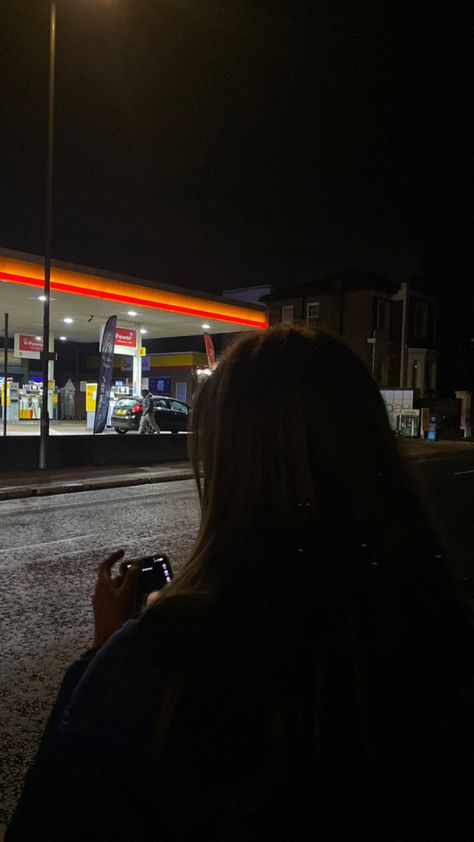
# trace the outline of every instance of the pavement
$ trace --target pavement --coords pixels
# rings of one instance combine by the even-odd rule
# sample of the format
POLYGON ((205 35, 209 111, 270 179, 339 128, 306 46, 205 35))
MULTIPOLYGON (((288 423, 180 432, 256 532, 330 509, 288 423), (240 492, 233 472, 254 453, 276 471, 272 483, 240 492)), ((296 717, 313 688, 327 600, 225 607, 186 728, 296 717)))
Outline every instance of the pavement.
MULTIPOLYGON (((141 467, 129 466, 115 466, 97 467, 89 466, 55 470, 19 472, 0 472, 0 500, 16 499, 95 490, 125 486, 132 486, 188 479, 192 477, 190 462, 182 461, 141 467)), ((441 459, 469 452, 474 454, 474 442, 458 441, 444 441, 430 442, 422 440, 399 440, 399 446, 402 454, 410 461, 441 459)))
POLYGON ((84 491, 89 491, 126 486, 131 486, 191 479, 193 475, 189 461, 152 465, 143 467, 127 466, 117 466, 97 467, 89 466, 58 470, 34 471, 10 473, 0 473, 0 500, 4 500, 35 497, 84 491))

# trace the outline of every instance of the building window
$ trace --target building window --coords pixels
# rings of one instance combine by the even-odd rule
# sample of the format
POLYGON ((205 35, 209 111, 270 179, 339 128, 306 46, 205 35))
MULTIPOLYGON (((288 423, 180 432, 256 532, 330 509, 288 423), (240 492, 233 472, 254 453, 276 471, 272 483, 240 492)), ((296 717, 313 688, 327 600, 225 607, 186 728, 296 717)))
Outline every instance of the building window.
POLYGON ((425 388, 429 390, 434 389, 433 382, 433 367, 431 362, 425 363, 425 388))
POLYGON ((383 332, 388 333, 390 328, 390 304, 387 300, 377 299, 377 317, 376 326, 377 330, 383 332))
POLYGON ((415 336, 419 338, 428 338, 428 325, 429 309, 428 304, 421 302, 416 302, 415 307, 415 336))
POLYGON ((316 302, 312 302, 307 304, 306 317, 306 323, 308 327, 313 328, 317 327, 319 321, 320 311, 320 301, 316 302))
POLYGON ((294 318, 294 305, 284 305, 281 309, 281 322, 293 322, 294 318))

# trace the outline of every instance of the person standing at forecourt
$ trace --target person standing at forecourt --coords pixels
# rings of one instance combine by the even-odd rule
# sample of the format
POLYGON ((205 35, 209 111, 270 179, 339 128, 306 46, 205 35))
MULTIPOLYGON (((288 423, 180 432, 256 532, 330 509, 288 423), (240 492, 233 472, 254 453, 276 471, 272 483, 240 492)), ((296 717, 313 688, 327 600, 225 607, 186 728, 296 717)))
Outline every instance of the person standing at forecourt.
POLYGON ((157 424, 154 413, 153 398, 147 389, 143 389, 141 393, 143 400, 143 408, 138 431, 139 434, 146 434, 149 430, 153 433, 159 434, 160 430, 157 424))
POLYGON ((111 567, 123 553, 112 554, 100 567, 94 602, 96 629, 94 648, 68 671, 6 841, 129 840, 253 842, 269 839, 281 842, 472 842, 472 624, 457 598, 440 549, 402 467, 378 388, 361 362, 340 342, 324 334, 284 325, 237 339, 198 394, 193 407, 192 457, 202 509, 200 531, 188 562, 140 618, 127 622, 138 573, 134 564, 125 578, 111 578, 111 567))

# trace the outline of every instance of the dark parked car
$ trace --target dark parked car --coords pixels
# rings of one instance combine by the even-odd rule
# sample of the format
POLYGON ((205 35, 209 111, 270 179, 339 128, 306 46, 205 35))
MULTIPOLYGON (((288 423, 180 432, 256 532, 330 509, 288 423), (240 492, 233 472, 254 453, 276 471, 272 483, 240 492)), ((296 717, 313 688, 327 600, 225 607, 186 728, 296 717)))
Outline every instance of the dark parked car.
MULTIPOLYGON (((185 403, 173 398, 157 397, 153 396, 154 413, 156 421, 161 431, 176 433, 187 430, 190 407, 185 403)), ((138 430, 142 412, 142 398, 135 398, 122 398, 117 401, 111 417, 111 425, 117 433, 124 434, 131 430, 138 430)))

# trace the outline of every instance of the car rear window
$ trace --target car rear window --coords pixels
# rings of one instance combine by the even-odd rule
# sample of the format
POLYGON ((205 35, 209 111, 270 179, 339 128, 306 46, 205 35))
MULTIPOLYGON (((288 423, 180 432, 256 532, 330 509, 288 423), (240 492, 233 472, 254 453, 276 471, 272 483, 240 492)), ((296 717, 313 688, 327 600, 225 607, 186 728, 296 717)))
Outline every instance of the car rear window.
POLYGON ((121 398, 123 399, 119 399, 116 403, 116 407, 121 408, 130 408, 136 404, 138 402, 142 402, 135 398, 121 398))

